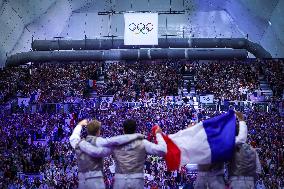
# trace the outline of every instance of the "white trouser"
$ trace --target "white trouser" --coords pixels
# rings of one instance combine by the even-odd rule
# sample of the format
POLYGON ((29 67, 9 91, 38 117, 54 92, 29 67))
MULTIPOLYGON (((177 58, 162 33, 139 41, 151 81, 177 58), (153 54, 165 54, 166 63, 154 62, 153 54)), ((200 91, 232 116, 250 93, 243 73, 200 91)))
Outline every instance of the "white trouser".
POLYGON ((256 188, 254 186, 254 177, 237 176, 232 176, 230 179, 230 187, 234 189, 252 189, 256 188))
POLYGON ((133 174, 115 174, 115 178, 114 189, 144 189, 144 174, 142 173, 135 173, 133 174))
POLYGON ((78 176, 79 180, 79 189, 105 189, 105 184, 103 178, 102 172, 100 171, 93 171, 84 173, 79 172, 78 176))
POLYGON ((225 184, 224 179, 222 174, 216 174, 213 172, 198 172, 197 177, 195 184, 195 188, 200 189, 208 189, 206 188, 213 189, 221 189, 225 188, 225 184))

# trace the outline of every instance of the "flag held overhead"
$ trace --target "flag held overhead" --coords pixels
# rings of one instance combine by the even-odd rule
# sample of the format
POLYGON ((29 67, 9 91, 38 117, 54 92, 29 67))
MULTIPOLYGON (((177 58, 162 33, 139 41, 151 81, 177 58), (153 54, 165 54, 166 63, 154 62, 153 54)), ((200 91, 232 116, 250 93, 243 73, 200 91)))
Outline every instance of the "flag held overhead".
POLYGON ((162 135, 167 144, 167 153, 165 157, 167 166, 169 170, 176 170, 180 167, 187 164, 208 164, 218 162, 223 162, 231 159, 233 152, 235 144, 236 118, 233 110, 228 111, 230 112, 212 118, 199 123, 194 126, 180 131, 174 134, 168 135, 162 135))

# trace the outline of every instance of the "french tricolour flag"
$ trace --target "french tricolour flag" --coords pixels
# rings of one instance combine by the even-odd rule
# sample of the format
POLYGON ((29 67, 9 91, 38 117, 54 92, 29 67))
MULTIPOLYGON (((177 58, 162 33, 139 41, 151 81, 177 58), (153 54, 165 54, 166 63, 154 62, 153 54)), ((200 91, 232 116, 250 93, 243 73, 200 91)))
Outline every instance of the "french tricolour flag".
MULTIPOLYGON (((235 114, 233 110, 231 110, 227 113, 223 114, 204 121, 197 124, 192 127, 182 130, 174 134, 168 135, 163 134, 163 138, 164 138, 167 144, 167 153, 165 157, 168 169, 171 170, 177 170, 182 166, 188 164, 208 164, 216 162, 223 162, 231 159, 232 157, 235 144, 235 133, 236 123, 235 114)), ((155 128, 154 126, 153 130, 154 132, 155 128)))
POLYGON ((88 82, 89 87, 95 89, 96 89, 96 80, 87 80, 88 82))
POLYGON ((75 125, 75 117, 76 119, 75 113, 71 113, 69 114, 68 114, 65 120, 65 124, 69 125, 72 129, 75 125))

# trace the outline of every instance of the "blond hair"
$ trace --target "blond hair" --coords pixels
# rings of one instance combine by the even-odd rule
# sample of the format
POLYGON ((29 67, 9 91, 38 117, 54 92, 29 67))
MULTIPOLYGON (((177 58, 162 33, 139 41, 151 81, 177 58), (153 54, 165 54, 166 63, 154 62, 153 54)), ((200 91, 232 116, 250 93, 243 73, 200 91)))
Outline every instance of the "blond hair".
POLYGON ((100 130, 101 124, 102 123, 95 119, 93 120, 87 124, 86 128, 87 128, 88 135, 92 135, 95 136, 100 130))

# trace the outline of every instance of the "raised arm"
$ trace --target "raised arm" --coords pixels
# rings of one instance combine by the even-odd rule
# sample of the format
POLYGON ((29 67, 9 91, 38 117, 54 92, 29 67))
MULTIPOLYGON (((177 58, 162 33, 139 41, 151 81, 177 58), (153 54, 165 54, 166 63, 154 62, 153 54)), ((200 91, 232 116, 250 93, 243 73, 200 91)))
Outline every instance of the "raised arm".
POLYGON ((73 149, 74 148, 75 150, 76 145, 80 142, 81 138, 80 136, 81 134, 82 126, 87 125, 87 120, 84 120, 80 121, 76 127, 74 129, 72 134, 69 139, 70 143, 73 149))
POLYGON ((149 154, 153 155, 164 156, 167 152, 167 147, 166 143, 163 138, 161 133, 162 131, 158 126, 158 129, 156 131, 156 136, 157 144, 152 143, 144 139, 143 141, 145 148, 146 152, 149 154))
POLYGON ((96 143, 97 146, 104 147, 112 147, 128 143, 134 140, 138 139, 142 139, 145 137, 141 134, 137 134, 139 133, 135 134, 129 134, 117 136, 109 138, 100 138, 102 137, 97 138, 96 143))
POLYGON ((110 155, 112 152, 113 151, 109 148, 105 147, 101 147, 95 146, 84 140, 83 140, 79 142, 78 146, 80 149, 81 150, 89 155, 93 157, 104 157, 110 155))
POLYGON ((242 113, 240 112, 236 112, 237 119, 239 120, 239 131, 238 135, 235 139, 235 143, 238 144, 246 143, 247 139, 247 126, 244 120, 244 117, 242 113))

